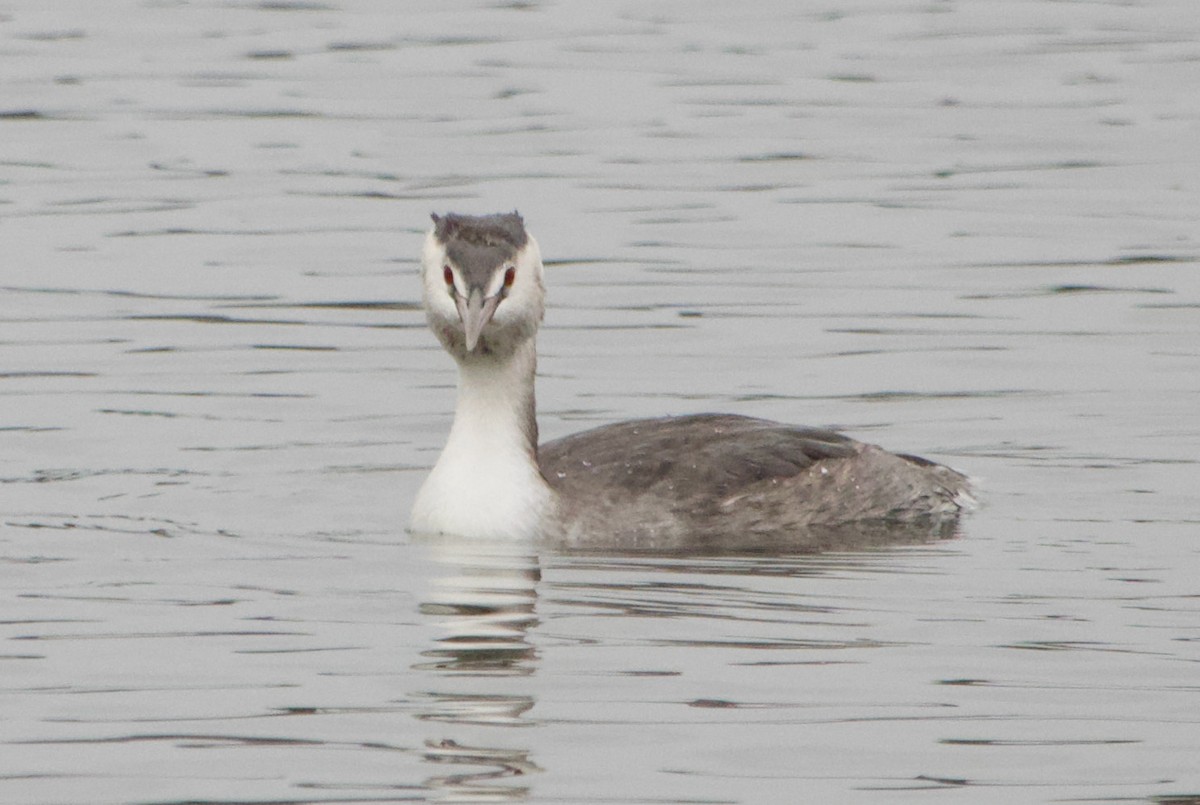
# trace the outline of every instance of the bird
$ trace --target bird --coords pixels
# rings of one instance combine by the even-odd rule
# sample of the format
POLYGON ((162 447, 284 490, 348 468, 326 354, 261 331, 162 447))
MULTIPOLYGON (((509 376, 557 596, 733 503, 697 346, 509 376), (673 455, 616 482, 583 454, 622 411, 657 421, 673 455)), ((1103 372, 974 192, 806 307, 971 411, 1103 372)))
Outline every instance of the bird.
POLYGON ((545 312, 545 272, 537 243, 516 211, 489 215, 433 214, 420 259, 424 309, 429 327, 458 367, 457 401, 446 444, 414 499, 409 532, 541 544, 565 549, 676 552, 768 549, 807 552, 940 537, 956 533, 959 515, 974 505, 971 480, 962 473, 921 457, 890 452, 830 429, 791 425, 735 414, 699 414, 632 420, 598 427, 539 445, 535 403, 536 337, 545 312))

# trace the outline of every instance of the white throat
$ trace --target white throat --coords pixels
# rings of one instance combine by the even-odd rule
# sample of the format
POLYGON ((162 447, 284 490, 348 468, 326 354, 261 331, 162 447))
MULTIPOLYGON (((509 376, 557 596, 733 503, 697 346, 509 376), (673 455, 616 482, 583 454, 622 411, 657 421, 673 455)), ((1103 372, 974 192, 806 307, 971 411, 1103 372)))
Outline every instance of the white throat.
POLYGON ((458 393, 454 421, 444 449, 416 498, 410 528, 418 533, 444 533, 483 538, 535 539, 552 502, 552 494, 536 464, 536 426, 534 422, 534 379, 536 360, 535 341, 531 338, 520 344, 507 360, 472 353, 459 363, 458 393))

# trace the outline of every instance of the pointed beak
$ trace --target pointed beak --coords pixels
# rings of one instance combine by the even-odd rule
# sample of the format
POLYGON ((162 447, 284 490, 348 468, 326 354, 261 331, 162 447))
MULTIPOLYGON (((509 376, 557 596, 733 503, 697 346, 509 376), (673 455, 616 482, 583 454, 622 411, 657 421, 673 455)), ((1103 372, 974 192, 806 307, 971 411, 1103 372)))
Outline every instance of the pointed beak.
POLYGON ((500 293, 484 299, 481 289, 471 289, 467 298, 456 295, 455 300, 459 316, 464 326, 467 352, 473 352, 478 343, 480 335, 484 327, 492 318, 501 299, 500 293))

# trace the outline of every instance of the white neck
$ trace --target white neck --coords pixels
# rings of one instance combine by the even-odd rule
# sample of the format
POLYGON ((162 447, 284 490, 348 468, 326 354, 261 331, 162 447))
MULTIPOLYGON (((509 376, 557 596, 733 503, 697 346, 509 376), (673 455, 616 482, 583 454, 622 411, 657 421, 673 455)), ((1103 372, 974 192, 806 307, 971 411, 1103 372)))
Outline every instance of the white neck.
POLYGON ((536 348, 531 337, 506 358, 471 353, 459 362, 458 396, 454 420, 447 442, 435 466, 419 492, 413 510, 411 529, 416 532, 453 534, 472 537, 531 539, 538 535, 541 522, 551 503, 551 491, 537 468, 534 387, 536 348))

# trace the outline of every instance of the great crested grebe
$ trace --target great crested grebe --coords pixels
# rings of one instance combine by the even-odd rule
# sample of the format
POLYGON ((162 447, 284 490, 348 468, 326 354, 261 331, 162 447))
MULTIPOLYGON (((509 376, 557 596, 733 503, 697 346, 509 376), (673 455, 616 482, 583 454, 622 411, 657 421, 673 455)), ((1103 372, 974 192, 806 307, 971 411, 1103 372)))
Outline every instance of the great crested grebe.
POLYGON ((893 454, 826 429, 795 426, 736 415, 709 414, 628 421, 589 430, 538 446, 535 407, 536 336, 544 311, 543 266, 537 244, 516 212, 483 216, 435 215, 422 254, 423 295, 429 326, 458 365, 458 397, 453 423, 444 450, 417 495, 409 527, 413 532, 542 542, 565 547, 670 550, 766 545, 803 550, 849 546, 873 534, 876 541, 892 531, 942 532, 972 502, 969 479, 952 469, 915 456, 893 454))

